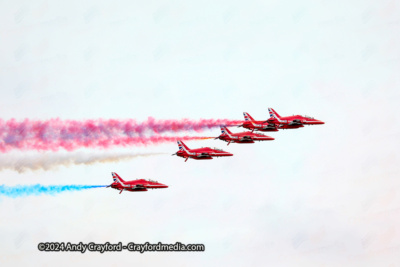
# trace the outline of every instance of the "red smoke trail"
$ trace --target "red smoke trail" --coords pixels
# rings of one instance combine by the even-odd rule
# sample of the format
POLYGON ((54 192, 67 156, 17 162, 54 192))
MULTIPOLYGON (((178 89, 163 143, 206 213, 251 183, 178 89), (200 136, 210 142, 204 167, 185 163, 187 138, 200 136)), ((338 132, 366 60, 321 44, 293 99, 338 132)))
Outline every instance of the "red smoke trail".
POLYGON ((199 139, 199 137, 167 137, 159 136, 143 137, 145 133, 154 134, 159 134, 165 132, 171 132, 188 131, 193 130, 199 132, 205 129, 217 127, 220 125, 238 125, 243 121, 220 119, 216 120, 212 119, 190 120, 191 119, 171 120, 159 120, 149 117, 147 121, 141 122, 137 122, 131 119, 125 120, 102 120, 104 119, 82 121, 70 120, 53 119, 41 121, 26 119, 18 122, 14 119, 6 121, 0 120, 0 152, 6 152, 12 149, 18 149, 25 150, 29 149, 42 150, 57 150, 61 148, 68 150, 73 150, 82 147, 101 147, 106 148, 112 146, 147 145, 173 141, 179 138, 184 140, 199 139))
POLYGON ((172 136, 162 136, 156 135, 147 137, 141 136, 134 136, 130 137, 122 134, 119 134, 112 129, 106 133, 102 133, 100 134, 96 131, 91 132, 87 130, 87 134, 80 136, 76 134, 74 135, 56 134, 48 129, 43 130, 43 128, 34 128, 34 134, 24 131, 14 136, 8 135, 0 141, 0 151, 4 153, 14 149, 25 150, 47 150, 56 151, 62 148, 68 151, 72 151, 81 148, 108 148, 116 146, 143 146, 152 145, 169 142, 174 142, 179 139, 182 140, 197 140, 213 138, 213 137, 172 136))

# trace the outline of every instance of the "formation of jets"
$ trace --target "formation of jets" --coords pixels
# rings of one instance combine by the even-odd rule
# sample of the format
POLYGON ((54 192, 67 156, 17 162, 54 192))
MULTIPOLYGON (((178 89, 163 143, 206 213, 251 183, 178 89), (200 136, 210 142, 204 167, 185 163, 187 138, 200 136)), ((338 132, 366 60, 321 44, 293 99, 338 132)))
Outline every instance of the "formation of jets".
MULTIPOLYGON (((245 121, 239 126, 250 130, 252 131, 233 133, 225 126, 221 126, 221 130, 222 134, 215 138, 227 142, 228 144, 233 143, 253 143, 256 141, 269 141, 274 140, 274 138, 260 133, 254 133, 254 131, 270 132, 275 131, 279 131, 279 129, 295 129, 303 127, 306 125, 313 125, 324 124, 324 122, 308 116, 297 115, 282 117, 273 108, 268 108, 269 114, 269 118, 264 121, 256 121, 246 112, 243 113, 245 121)), ((217 148, 212 148, 206 147, 204 148, 190 149, 180 140, 177 141, 179 149, 176 153, 172 154, 180 157, 185 158, 185 162, 190 158, 197 160, 213 159, 215 157, 222 157, 233 156, 233 154, 217 148)), ((147 191, 147 189, 163 188, 167 188, 168 186, 155 181, 142 179, 124 182, 114 171, 112 174, 114 181, 109 187, 119 190, 121 194, 123 190, 132 191, 147 191)))
MULTIPOLYGON (((274 140, 274 138, 263 134, 254 133, 255 130, 264 132, 271 131, 277 131, 280 129, 296 129, 307 125, 324 124, 324 122, 308 116, 297 115, 282 117, 272 108, 268 108, 269 114, 269 119, 262 121, 256 121, 246 112, 243 113, 245 121, 238 127, 242 127, 251 130, 251 131, 237 133, 233 133, 225 126, 221 126, 221 130, 222 134, 214 139, 219 139, 228 143, 228 145, 231 143, 253 143, 256 141, 267 141, 274 140)), ((198 160, 203 159, 211 159, 215 157, 233 156, 233 154, 220 149, 205 147, 207 148, 190 149, 180 140, 177 141, 179 149, 176 153, 172 154, 185 158, 185 162, 190 158, 198 160)))

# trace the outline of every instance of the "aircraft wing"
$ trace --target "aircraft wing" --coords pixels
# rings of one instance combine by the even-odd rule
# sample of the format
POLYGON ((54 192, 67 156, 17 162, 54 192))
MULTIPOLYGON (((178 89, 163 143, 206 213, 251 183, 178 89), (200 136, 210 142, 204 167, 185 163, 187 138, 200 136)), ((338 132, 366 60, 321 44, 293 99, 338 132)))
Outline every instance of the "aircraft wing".
POLYGON ((133 189, 145 189, 146 187, 145 186, 140 184, 135 184, 137 185, 133 185, 132 188, 133 189))
POLYGON ((303 125, 303 122, 302 124, 301 120, 296 119, 294 120, 293 121, 288 124, 290 125, 303 125))
POLYGON ((274 123, 270 123, 263 128, 266 129, 275 128, 275 124, 274 123))
POLYGON ((242 141, 253 141, 253 138, 250 136, 244 136, 239 140, 242 141))
POLYGON ((196 156, 199 158, 206 157, 210 157, 210 154, 208 153, 202 153, 196 156))
POLYGON ((127 189, 129 191, 148 191, 146 186, 145 186, 141 184, 135 184, 137 185, 132 185, 131 188, 127 189))

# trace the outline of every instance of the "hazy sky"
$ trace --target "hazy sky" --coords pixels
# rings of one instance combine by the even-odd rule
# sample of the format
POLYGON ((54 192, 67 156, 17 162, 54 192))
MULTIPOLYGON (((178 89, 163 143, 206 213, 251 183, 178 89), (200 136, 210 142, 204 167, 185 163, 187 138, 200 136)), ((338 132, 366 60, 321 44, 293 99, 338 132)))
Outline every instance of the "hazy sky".
MULTIPOLYGON (((168 184, 170 188, 140 193, 131 193, 102 188, 58 195, 0 199, 0 263, 13 266, 32 265, 64 266, 103 265, 249 266, 396 266, 400 261, 399 127, 400 7, 396 1, 122 1, 4 1, 0 2, 0 89, 1 119, 45 119, 58 117, 64 119, 108 118, 145 120, 150 116, 161 119, 200 118, 218 118, 241 119, 244 110, 260 121, 268 118, 268 107, 273 107, 280 115, 307 114, 325 121, 325 125, 271 133, 275 141, 246 145, 210 140, 185 142, 190 147, 215 146, 233 153, 233 157, 202 162, 169 156, 178 149, 175 143, 156 146, 106 150, 87 149, 79 152, 97 156, 112 152, 164 153, 168 154, 108 163, 61 167, 55 170, 18 172, 1 170, 1 184, 111 184, 111 170, 127 180, 146 177, 168 184), (190 253, 52 253, 38 252, 38 242, 69 242, 77 242, 204 243, 206 252, 190 253)), ((220 129, 215 130, 191 135, 217 136, 220 129)), ((47 157, 69 154, 62 151, 53 154, 44 152, 47 157)), ((25 156, 24 152, 14 151, 12 157, 25 156)), ((39 157, 44 153, 30 152, 39 157)), ((231 128, 236 133, 242 128, 231 128)))

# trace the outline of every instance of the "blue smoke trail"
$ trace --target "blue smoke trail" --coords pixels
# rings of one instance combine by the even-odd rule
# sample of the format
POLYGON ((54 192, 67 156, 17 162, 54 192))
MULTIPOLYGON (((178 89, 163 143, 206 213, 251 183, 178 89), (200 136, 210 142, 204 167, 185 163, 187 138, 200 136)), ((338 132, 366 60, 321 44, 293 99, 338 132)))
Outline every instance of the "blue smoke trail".
POLYGON ((105 187, 104 185, 43 185, 38 184, 34 185, 24 185, 10 186, 0 185, 0 196, 2 195, 13 198, 33 195, 37 195, 46 194, 53 195, 64 192, 69 191, 77 191, 94 188, 105 187))

